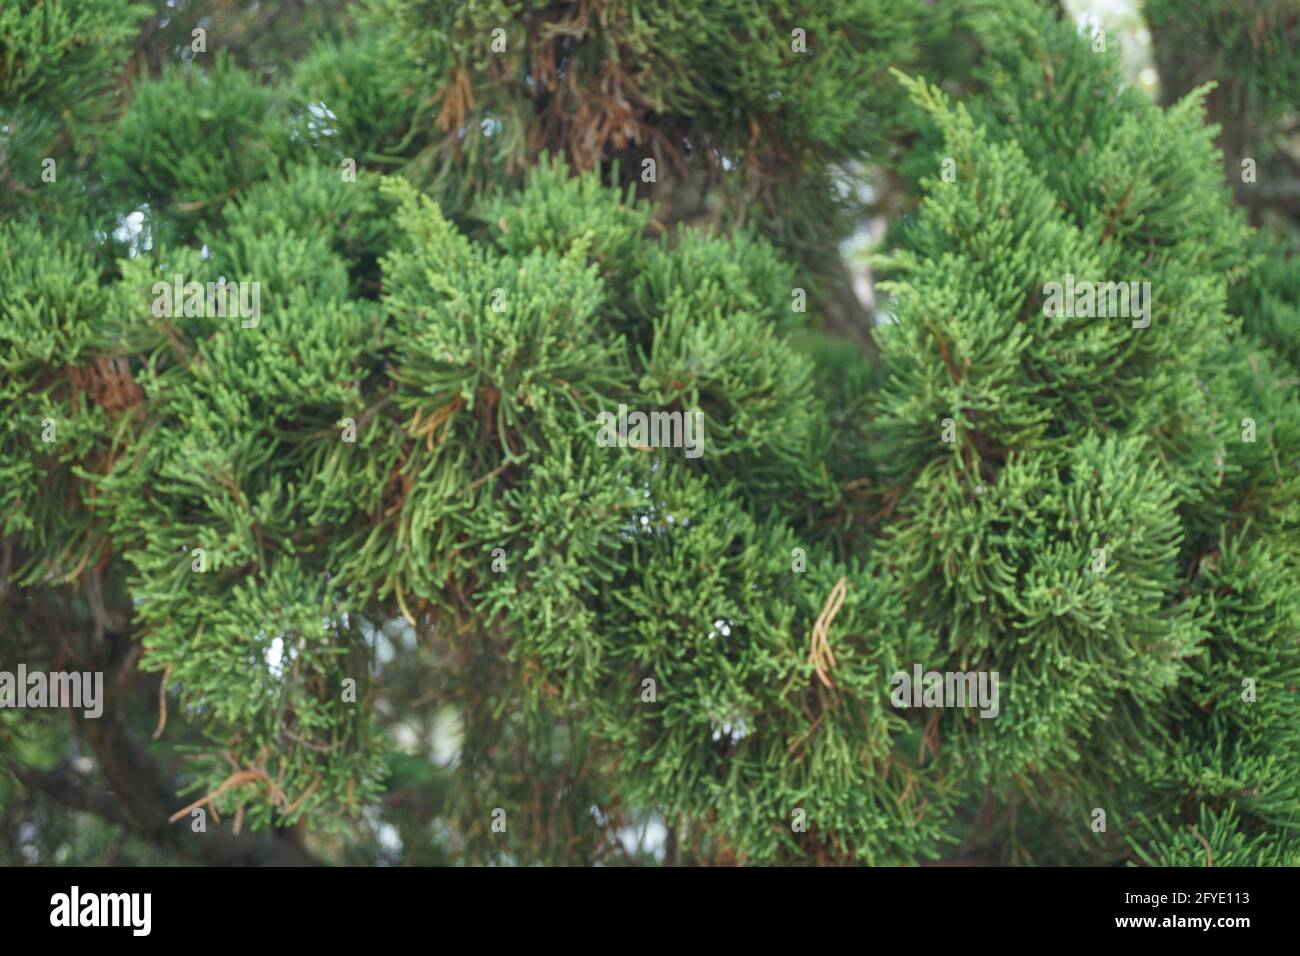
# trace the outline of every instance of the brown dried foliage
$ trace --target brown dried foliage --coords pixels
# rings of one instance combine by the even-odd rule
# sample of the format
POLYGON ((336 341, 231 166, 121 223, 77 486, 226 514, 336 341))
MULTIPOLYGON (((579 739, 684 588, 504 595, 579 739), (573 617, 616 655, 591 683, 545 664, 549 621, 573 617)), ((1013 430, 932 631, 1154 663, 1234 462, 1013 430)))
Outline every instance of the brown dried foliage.
POLYGON ((143 401, 143 393, 133 377, 126 358, 119 356, 101 356, 89 365, 77 367, 68 366, 67 373, 73 389, 73 401, 80 392, 86 392, 92 401, 109 412, 117 412, 133 406, 143 401))

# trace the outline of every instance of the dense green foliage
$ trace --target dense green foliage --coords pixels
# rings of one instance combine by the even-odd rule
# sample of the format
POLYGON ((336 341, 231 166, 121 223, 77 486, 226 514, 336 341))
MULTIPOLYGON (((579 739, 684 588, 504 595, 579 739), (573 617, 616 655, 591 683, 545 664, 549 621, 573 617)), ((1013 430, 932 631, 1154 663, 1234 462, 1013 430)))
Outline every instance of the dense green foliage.
MULTIPOLYGON (((213 831, 284 832, 318 858, 349 862, 769 862, 899 864, 959 857, 1015 863, 1300 864, 1300 284, 1289 244, 1255 231, 1234 202, 1201 87, 1163 108, 1122 84, 1116 60, 1031 0, 959 2, 557 4, 373 1, 272 74, 250 48, 179 60, 114 87, 146 10, 116 0, 32 1, 0 14, 0 462, 4 547, 0 666, 102 668, 114 693, 103 721, 0 709, 0 822, 40 824, 39 856, 102 860, 111 841, 90 823, 75 831, 53 805, 100 812, 67 788, 96 769, 126 809, 99 814, 131 836, 128 859, 207 858, 180 809, 209 795, 213 831), (863 209, 853 184, 888 166, 907 189, 877 267, 889 312, 866 352, 831 321, 841 241, 863 209), (913 668, 1000 674, 999 713, 891 706, 890 675, 913 668), (604 445, 597 416, 620 407, 702 415, 704 453, 604 445), (1149 284, 1149 320, 1048 314, 1046 285, 1066 279, 1149 284), (196 299, 158 305, 178 274, 186 283, 257 282, 258 315, 214 315, 196 299), (626 835, 654 823, 667 834, 659 853, 626 835), (146 754, 157 779, 146 796, 131 788, 146 754)), ((1261 65, 1257 84, 1275 117, 1290 75, 1261 65)))

